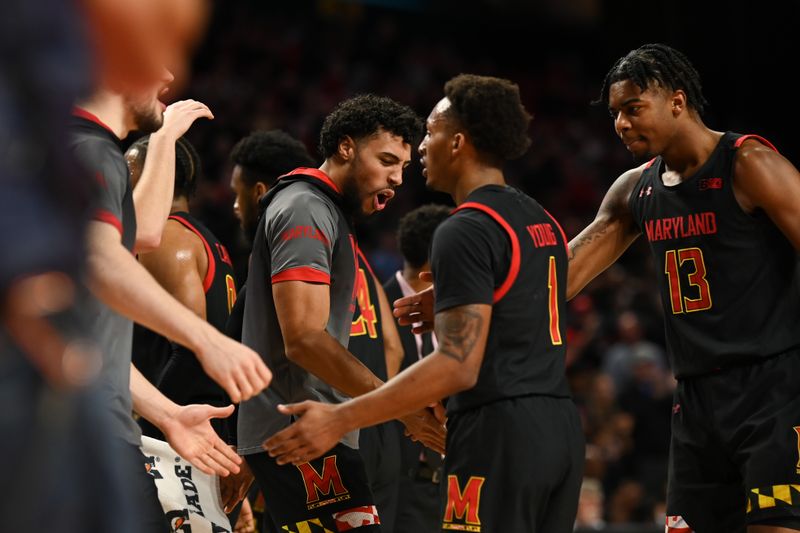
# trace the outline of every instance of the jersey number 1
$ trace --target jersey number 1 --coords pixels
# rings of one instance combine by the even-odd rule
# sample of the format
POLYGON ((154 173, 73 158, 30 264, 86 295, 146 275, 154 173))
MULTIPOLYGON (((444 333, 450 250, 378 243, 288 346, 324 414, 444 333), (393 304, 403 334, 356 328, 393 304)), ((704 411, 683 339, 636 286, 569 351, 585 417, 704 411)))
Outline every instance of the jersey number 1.
POLYGON ((557 278, 556 261, 554 256, 549 256, 548 280, 549 298, 549 326, 551 341, 553 345, 562 345, 562 339, 560 331, 560 327, 558 303, 558 289, 557 278))
POLYGON ((707 272, 702 252, 699 248, 685 248, 687 249, 671 250, 667 251, 665 257, 665 273, 668 277, 671 305, 673 314, 688 313, 710 309, 712 304, 710 288, 705 276, 707 272), (680 280, 680 267, 687 261, 691 262, 694 268, 692 272, 688 274, 689 287, 697 287, 697 298, 691 298, 683 295, 680 280))

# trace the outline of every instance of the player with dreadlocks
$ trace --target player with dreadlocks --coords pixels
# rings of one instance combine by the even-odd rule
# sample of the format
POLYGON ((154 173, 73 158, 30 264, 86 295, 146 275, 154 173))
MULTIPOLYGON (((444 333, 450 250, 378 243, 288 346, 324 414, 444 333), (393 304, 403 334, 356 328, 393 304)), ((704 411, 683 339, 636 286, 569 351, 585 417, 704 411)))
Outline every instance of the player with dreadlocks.
POLYGON ((667 531, 775 533, 800 530, 800 441, 800 294, 797 255, 800 245, 800 173, 763 137, 710 130, 700 118, 705 104, 699 76, 684 54, 663 44, 647 44, 628 53, 614 64, 604 80, 599 103, 608 105, 617 135, 641 165, 622 174, 608 191, 593 222, 570 242, 568 297, 572 297, 609 266, 643 233, 653 254, 663 303, 668 350, 678 383, 673 406, 667 509, 667 531))

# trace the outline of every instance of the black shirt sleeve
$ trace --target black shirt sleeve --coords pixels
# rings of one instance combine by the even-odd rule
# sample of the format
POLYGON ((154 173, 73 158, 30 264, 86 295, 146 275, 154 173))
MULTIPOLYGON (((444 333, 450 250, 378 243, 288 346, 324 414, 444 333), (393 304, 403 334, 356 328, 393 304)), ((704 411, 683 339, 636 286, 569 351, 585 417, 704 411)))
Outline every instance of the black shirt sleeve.
POLYGON ((510 263, 511 248, 509 240, 503 229, 488 216, 478 211, 468 209, 455 214, 443 222, 437 229, 434 235, 431 254, 431 267, 434 275, 435 299, 435 313, 457 306, 473 304, 493 304, 494 289, 499 286, 507 274, 510 263))

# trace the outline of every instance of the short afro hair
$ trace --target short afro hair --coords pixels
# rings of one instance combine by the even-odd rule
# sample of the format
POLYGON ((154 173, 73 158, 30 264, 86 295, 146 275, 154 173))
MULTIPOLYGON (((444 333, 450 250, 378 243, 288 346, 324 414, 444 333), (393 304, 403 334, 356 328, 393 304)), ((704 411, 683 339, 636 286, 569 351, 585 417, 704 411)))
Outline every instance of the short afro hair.
MULTIPOLYGON (((190 198, 194 195, 198 182, 203 176, 202 166, 200 161, 200 157, 194 146, 184 137, 177 138, 175 146, 175 154, 176 158, 175 167, 174 195, 190 198)), ((141 165, 143 170, 149 145, 150 135, 142 136, 132 144, 129 149, 137 149, 138 153, 137 160, 141 165)))
POLYGON ((271 186, 277 178, 299 167, 316 167, 316 163, 303 143, 282 130, 262 130, 254 132, 238 141, 232 150, 230 156, 231 162, 241 167, 243 181, 252 188, 258 181, 271 186))
POLYGON ((368 137, 383 130, 402 138, 407 143, 416 146, 421 139, 424 127, 421 118, 410 108, 387 97, 381 97, 371 94, 362 94, 341 102, 325 119, 320 133, 319 152, 326 159, 335 154, 341 141, 348 136, 355 141, 368 137))
POLYGON ((427 204, 410 211, 400 219, 397 234, 398 246, 406 262, 414 268, 418 268, 424 265, 429 259, 430 249, 434 232, 438 225, 448 217, 451 211, 449 207, 437 204, 427 204))
POLYGON ((518 85, 506 79, 468 74, 459 74, 444 85, 444 93, 452 105, 445 113, 454 118, 467 133, 478 152, 492 158, 494 162, 500 163, 518 158, 525 154, 531 143, 527 131, 532 117, 527 111, 521 101, 518 85))
POLYGON ((608 105, 610 86, 617 82, 629 80, 636 84, 643 92, 652 84, 672 91, 679 90, 685 91, 687 98, 687 105, 701 115, 708 104, 702 92, 702 88, 699 74, 684 54, 677 50, 666 45, 665 44, 647 44, 633 50, 615 62, 604 78, 600 98, 593 103, 608 105))

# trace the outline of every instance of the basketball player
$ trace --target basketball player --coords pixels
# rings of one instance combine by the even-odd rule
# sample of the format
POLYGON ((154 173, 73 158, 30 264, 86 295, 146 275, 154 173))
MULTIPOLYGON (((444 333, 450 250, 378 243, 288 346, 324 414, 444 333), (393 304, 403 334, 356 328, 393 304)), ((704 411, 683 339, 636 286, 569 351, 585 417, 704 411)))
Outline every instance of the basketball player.
POLYGON ((622 174, 607 192, 595 220, 570 243, 569 297, 610 266, 640 234, 646 237, 655 260, 664 311, 668 349, 678 384, 674 398, 667 504, 667 528, 672 531, 773 533, 800 530, 800 447, 800 326, 800 293, 797 261, 800 239, 800 173, 763 137, 710 130, 701 119, 706 103, 697 72, 683 53, 663 44, 647 44, 620 58, 605 77, 600 100, 609 107, 616 133, 640 165, 622 174))
MULTIPOLYGON (((406 532, 428 533, 440 530, 441 518, 439 511, 439 487, 441 479, 443 461, 441 455, 411 440, 401 437, 400 442, 402 466, 398 493, 397 514, 395 520, 395 531, 406 532)), ((431 282, 420 280, 419 273, 430 271, 429 253, 435 229, 450 213, 451 209, 443 205, 428 204, 410 211, 401 218, 397 231, 397 245, 403 257, 403 268, 383 284, 387 296, 391 302, 431 287, 431 282)), ((434 351, 435 344, 432 332, 414 334, 409 327, 399 327, 398 331, 403 345, 404 355, 399 370, 404 370, 434 351)))
POLYGON ((567 533, 572 531, 583 470, 584 442, 580 419, 569 393, 565 375, 565 327, 561 316, 566 302, 567 242, 557 222, 533 199, 506 185, 502 164, 525 153, 530 143, 526 133, 530 118, 520 101, 518 86, 505 79, 460 74, 445 85, 445 97, 434 108, 427 120, 427 134, 419 147, 427 186, 450 194, 458 207, 436 230, 430 255, 436 298, 435 330, 438 348, 376 391, 336 406, 308 401, 279 408, 282 413, 300 418, 266 443, 270 454, 280 463, 300 464, 325 452, 344 431, 374 424, 448 396, 448 433, 442 490, 442 530, 567 533))
MULTIPOLYGON (((383 381, 396 374, 403 358, 403 350, 397 328, 391 316, 391 311, 386 294, 377 279, 365 255, 358 249, 358 270, 356 276, 356 310, 351 327, 348 350, 376 376, 383 381)), ((364 461, 368 480, 380 515, 382 532, 395 532, 396 516, 399 510, 401 465, 401 440, 420 447, 425 447, 405 437, 395 421, 391 421, 359 430, 359 450, 364 461)))
MULTIPOLYGON (((320 168, 299 168, 280 178, 264 199, 265 211, 258 225, 248 278, 243 334, 244 343, 256 349, 277 371, 273 387, 240 406, 238 425, 239 452, 245 455, 267 502, 267 511, 277 530, 309 529, 313 525, 335 530, 348 523, 379 531, 379 519, 357 447, 357 433, 349 431, 325 458, 295 466, 276 463, 263 449, 264 441, 292 421, 275 410, 279 403, 313 398, 334 404, 377 388, 383 382, 346 350, 355 306, 356 243, 351 224, 354 217, 369 215, 384 208, 402 182, 402 171, 410 160, 411 144, 419 135, 422 123, 412 110, 387 98, 366 94, 342 102, 326 118, 320 136, 320 150, 325 160, 320 168)), ((423 405, 416 413, 402 419, 413 435, 437 448, 443 448, 443 429, 423 405)))
POLYGON ((79 161, 99 183, 94 219, 88 230, 88 286, 98 301, 86 314, 104 358, 101 381, 113 433, 117 440, 119 461, 130 473, 130 481, 140 499, 139 526, 142 531, 163 531, 166 525, 153 482, 144 469, 139 430, 131 415, 133 409, 159 427, 176 450, 200 469, 225 475, 237 471, 240 460, 208 426, 208 418, 229 415, 233 408, 219 409, 206 406, 178 406, 162 395, 138 373, 130 363, 133 319, 192 349, 200 358, 207 373, 225 388, 235 402, 248 397, 269 384, 270 372, 255 353, 227 338, 183 306, 162 289, 131 254, 138 243, 146 248, 156 245, 166 219, 161 206, 169 205, 173 187, 174 143, 198 117, 211 115, 206 106, 196 102, 178 102, 163 113, 164 105, 157 99, 172 77, 166 72, 159 84, 148 91, 127 95, 101 87, 76 110, 71 129, 70 147, 79 161), (151 151, 156 151, 152 161, 163 162, 166 166, 145 167, 138 188, 145 195, 143 202, 155 204, 143 208, 142 233, 137 232, 137 220, 128 172, 118 141, 134 128, 144 131, 160 129, 151 141, 151 151))

